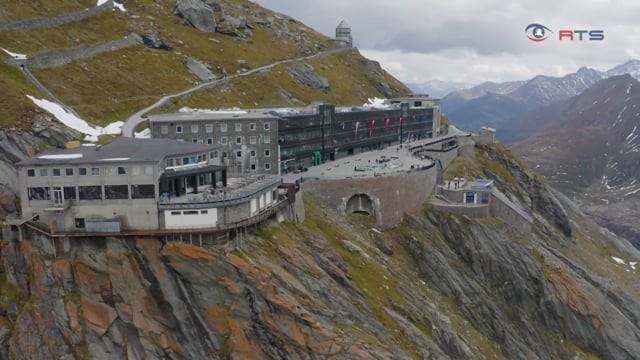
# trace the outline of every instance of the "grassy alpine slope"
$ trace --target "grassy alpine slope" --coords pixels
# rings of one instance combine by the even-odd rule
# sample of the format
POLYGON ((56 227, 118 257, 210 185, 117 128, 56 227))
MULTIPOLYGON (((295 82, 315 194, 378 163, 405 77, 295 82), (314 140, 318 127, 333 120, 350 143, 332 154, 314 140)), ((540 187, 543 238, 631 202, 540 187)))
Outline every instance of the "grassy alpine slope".
MULTIPOLYGON (((194 59, 207 64, 215 75, 234 74, 283 60, 306 56, 333 48, 327 37, 285 15, 275 14, 250 1, 238 0, 223 0, 219 2, 226 16, 245 18, 251 27, 249 34, 241 38, 218 33, 207 33, 183 24, 183 20, 173 14, 174 1, 139 0, 125 2, 126 12, 114 10, 54 28, 20 31, 0 32, 0 46, 16 53, 24 53, 31 57, 49 51, 72 48, 76 49, 120 39, 133 32, 143 35, 155 32, 173 48, 169 51, 150 49, 141 44, 79 60, 55 68, 31 69, 33 74, 54 94, 90 122, 99 125, 125 119, 134 112, 152 103, 165 94, 175 93, 193 87, 201 81, 184 66, 187 60, 194 59), (267 25, 258 24, 265 19, 272 21, 267 25)), ((408 88, 381 69, 377 63, 368 61, 356 51, 309 61, 318 73, 329 81, 331 88, 325 91, 308 88, 298 83, 288 72, 294 64, 281 65, 274 69, 208 89, 177 102, 176 107, 184 105, 209 108, 228 107, 253 107, 279 105, 298 105, 316 100, 340 104, 359 104, 374 96, 383 97, 381 83, 385 83, 389 93, 396 95, 408 93, 408 88)), ((0 72, 1 77, 17 78, 12 83, 0 82, 0 90, 11 98, 0 125, 28 127, 30 123, 21 119, 29 118, 29 111, 35 107, 24 95, 37 93, 29 88, 10 67, 2 66, 0 72)), ((53 15, 95 6, 94 1, 84 1, 81 8, 75 1, 58 0, 55 5, 44 6, 41 2, 7 2, 3 4, 6 21, 53 15)), ((214 12, 216 19, 221 24, 222 12, 214 12)))

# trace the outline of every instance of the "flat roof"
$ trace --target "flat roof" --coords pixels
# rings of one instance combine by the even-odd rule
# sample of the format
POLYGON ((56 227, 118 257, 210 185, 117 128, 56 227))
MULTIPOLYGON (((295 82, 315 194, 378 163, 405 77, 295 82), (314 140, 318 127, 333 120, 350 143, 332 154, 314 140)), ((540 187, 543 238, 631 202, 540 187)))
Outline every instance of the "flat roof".
POLYGON ((179 112, 160 114, 151 115, 148 117, 150 122, 161 122, 174 121, 178 122, 183 121, 206 120, 231 120, 235 119, 242 120, 271 119, 275 120, 279 118, 267 112, 269 110, 255 110, 257 111, 237 112, 179 112))
POLYGON ((18 166, 31 166, 75 164, 124 163, 153 162, 159 162, 170 156, 179 156, 212 151, 218 149, 219 145, 209 145, 185 142, 169 139, 142 139, 121 137, 111 143, 103 146, 84 146, 68 149, 61 149, 40 153, 29 159, 19 162, 18 166))

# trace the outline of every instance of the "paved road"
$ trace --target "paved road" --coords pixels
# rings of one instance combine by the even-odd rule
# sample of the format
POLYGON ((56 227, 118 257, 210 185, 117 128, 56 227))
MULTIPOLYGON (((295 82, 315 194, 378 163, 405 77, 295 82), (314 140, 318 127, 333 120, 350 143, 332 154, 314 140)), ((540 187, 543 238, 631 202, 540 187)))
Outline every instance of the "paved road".
POLYGON ((175 94, 169 95, 163 97, 153 104, 137 112, 127 119, 122 128, 122 135, 126 137, 134 137, 134 129, 138 125, 146 120, 148 120, 142 116, 153 109, 163 105, 170 99, 183 96, 200 90, 206 88, 214 86, 236 78, 247 76, 261 71, 268 70, 278 65, 289 63, 309 60, 326 56, 345 51, 350 51, 354 49, 350 48, 339 48, 322 52, 309 56, 298 58, 279 61, 274 63, 253 69, 243 73, 231 75, 225 78, 203 83, 187 90, 175 94))

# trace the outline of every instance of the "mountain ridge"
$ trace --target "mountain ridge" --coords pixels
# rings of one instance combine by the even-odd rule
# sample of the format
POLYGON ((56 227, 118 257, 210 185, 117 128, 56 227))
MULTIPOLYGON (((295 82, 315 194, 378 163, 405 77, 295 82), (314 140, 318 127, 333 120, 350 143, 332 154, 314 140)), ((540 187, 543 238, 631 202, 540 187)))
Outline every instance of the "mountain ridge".
POLYGON ((450 93, 442 99, 442 110, 462 127, 476 132, 484 125, 492 126, 498 130, 497 137, 507 143, 524 139, 537 128, 533 126, 518 130, 514 124, 519 116, 528 112, 536 112, 544 107, 553 105, 580 94, 594 84, 602 79, 627 73, 640 77, 640 60, 630 60, 604 72, 586 67, 582 67, 575 72, 559 77, 539 75, 522 82, 491 83, 486 86, 480 85, 474 88, 450 93), (501 100, 502 108, 496 105, 494 97, 487 95, 491 93, 498 93, 505 96, 501 100), (496 110, 486 112, 483 108, 496 110))
POLYGON ((636 245, 640 244, 640 232, 634 219, 638 215, 637 208, 640 185, 636 182, 640 175, 640 144, 639 140, 640 96, 640 83, 628 74, 606 78, 580 95, 545 109, 536 115, 523 116, 519 124, 538 122, 541 128, 528 139, 511 145, 515 151, 550 180, 552 184, 583 203, 585 210, 596 217, 600 223, 618 234, 626 236, 636 245))
MULTIPOLYGON (((531 234, 521 235, 500 217, 477 218, 445 213, 426 202, 421 210, 406 215, 401 225, 385 233, 375 228, 375 216, 345 213, 324 205, 302 182, 296 204, 305 208, 304 222, 271 223, 252 234, 228 239, 222 245, 204 248, 188 243, 149 238, 48 238, 36 233, 21 242, 3 239, 0 252, 0 358, 59 359, 185 359, 316 359, 320 358, 379 359, 544 359, 635 358, 640 351, 640 289, 636 286, 640 253, 623 239, 601 229, 500 144, 474 145, 467 136, 454 150, 460 156, 441 174, 446 181, 461 177, 490 179, 495 187, 533 218, 531 234)), ((193 87, 201 80, 183 62, 194 59, 213 75, 219 78, 299 55, 317 43, 313 32, 287 16, 274 15, 245 1, 205 0, 207 6, 229 8, 224 33, 203 33, 182 23, 165 1, 126 2, 127 13, 105 12, 87 28, 87 37, 79 38, 78 23, 42 32, 25 32, 20 47, 13 38, 11 50, 33 54, 46 41, 80 47, 104 42, 100 29, 113 28, 109 36, 120 37, 133 28, 144 35, 156 30, 159 38, 175 50, 149 49, 141 44, 33 73, 53 93, 88 120, 109 122, 124 118, 165 95, 193 87), (253 29, 228 26, 241 18, 244 10, 253 29), (216 62, 221 53, 232 54, 216 62)), ((317 99, 355 104, 365 96, 406 91, 406 87, 354 51, 348 51, 306 64, 317 76, 319 88, 309 88, 293 76, 287 66, 225 82, 216 87, 169 103, 160 112, 183 106, 215 107, 301 104, 317 99)), ((23 101, 10 109, 14 112, 0 128, 0 215, 17 210, 15 162, 52 147, 60 147, 81 135, 61 125, 46 113, 23 101)), ((16 68, 0 62, 0 88, 12 100, 36 90, 16 68)), ((96 5, 92 0, 66 5, 64 0, 52 0, 46 10, 53 15, 84 5, 96 5)), ((35 3, 24 3, 29 9, 18 9, 7 4, 7 14, 31 14, 35 3)), ((319 38, 323 48, 330 46, 326 38, 319 38)), ((223 22, 218 11, 214 20, 223 22)))

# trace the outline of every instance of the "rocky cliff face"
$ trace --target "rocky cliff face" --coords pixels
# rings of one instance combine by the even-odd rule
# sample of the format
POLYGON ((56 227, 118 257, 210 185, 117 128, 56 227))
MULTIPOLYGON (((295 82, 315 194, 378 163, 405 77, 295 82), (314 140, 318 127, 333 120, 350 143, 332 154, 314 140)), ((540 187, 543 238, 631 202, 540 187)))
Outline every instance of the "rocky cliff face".
POLYGON ((536 220, 532 233, 522 237, 497 217, 477 220, 440 213, 428 207, 408 217, 401 227, 383 234, 373 227, 374 218, 361 215, 342 216, 317 204, 311 197, 305 198, 306 218, 304 224, 275 224, 242 241, 236 240, 222 248, 208 249, 150 239, 73 239, 65 253, 59 240, 54 244, 40 236, 20 243, 5 242, 1 250, 0 297, 0 358, 21 357, 34 359, 117 358, 313 359, 318 358, 372 359, 412 358, 465 359, 534 359, 587 358, 634 359, 640 351, 640 296, 635 265, 640 255, 630 245, 602 231, 542 183, 526 179, 527 172, 499 148, 477 148, 477 160, 498 177, 507 178, 500 188, 517 201, 528 193, 536 220))

